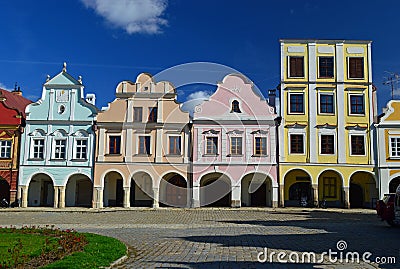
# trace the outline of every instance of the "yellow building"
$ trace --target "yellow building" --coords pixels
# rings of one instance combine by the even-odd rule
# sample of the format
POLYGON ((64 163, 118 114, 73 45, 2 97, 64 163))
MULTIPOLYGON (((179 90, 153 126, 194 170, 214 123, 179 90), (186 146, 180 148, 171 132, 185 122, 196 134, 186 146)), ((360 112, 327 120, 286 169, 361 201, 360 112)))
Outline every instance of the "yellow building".
POLYGON ((371 126, 377 110, 375 90, 372 84, 371 57, 371 41, 329 40, 280 40, 281 50, 281 67, 280 102, 282 121, 279 131, 280 149, 280 204, 286 206, 298 206, 300 199, 306 199, 312 204, 325 199, 329 207, 371 207, 378 196, 377 185, 374 173, 374 150, 372 146, 373 136, 371 126))
POLYGON ((400 100, 391 100, 387 105, 384 113, 380 117, 379 123, 376 126, 377 139, 376 148, 378 159, 377 163, 378 169, 378 174, 380 186, 379 187, 379 197, 381 198, 388 193, 395 193, 397 188, 400 184, 400 100))

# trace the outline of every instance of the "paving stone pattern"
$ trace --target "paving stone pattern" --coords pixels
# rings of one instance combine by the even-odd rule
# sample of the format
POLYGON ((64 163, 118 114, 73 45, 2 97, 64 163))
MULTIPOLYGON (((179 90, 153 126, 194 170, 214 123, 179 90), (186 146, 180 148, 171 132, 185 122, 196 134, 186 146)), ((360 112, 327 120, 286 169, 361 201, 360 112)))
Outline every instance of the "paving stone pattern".
POLYGON ((400 229, 391 227, 378 220, 373 210, 348 210, 330 209, 326 210, 300 209, 180 209, 129 209, 110 209, 101 211, 90 209, 75 209, 57 210, 38 208, 36 209, 14 209, 0 210, 0 225, 40 225, 53 224, 63 229, 75 229, 79 231, 91 232, 114 237, 126 243, 129 248, 128 258, 115 268, 400 268, 400 229), (338 251, 336 243, 341 240, 346 241, 347 247, 342 253, 358 251, 361 255, 367 251, 372 253, 370 260, 380 257, 396 257, 397 264, 343 263, 337 262, 333 263, 326 259, 321 263, 307 264, 281 263, 274 255, 272 261, 268 260, 264 263, 259 263, 256 256, 267 247, 269 253, 282 251, 295 258, 295 251, 300 258, 303 252, 315 252, 319 261, 320 254, 329 250, 338 251))

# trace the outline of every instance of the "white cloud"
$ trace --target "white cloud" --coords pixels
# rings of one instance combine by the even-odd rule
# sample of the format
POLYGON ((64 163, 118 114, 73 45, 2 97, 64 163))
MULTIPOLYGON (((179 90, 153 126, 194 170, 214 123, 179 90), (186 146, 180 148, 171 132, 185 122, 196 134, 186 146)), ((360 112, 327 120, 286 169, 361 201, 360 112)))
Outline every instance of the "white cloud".
POLYGON ((0 88, 3 89, 10 91, 11 91, 13 90, 9 88, 5 86, 6 85, 0 82, 0 88))
POLYGON ((194 108, 198 105, 199 105, 209 98, 211 95, 211 93, 206 91, 199 91, 192 93, 187 97, 186 101, 182 104, 181 108, 183 111, 187 111, 189 112, 191 116, 193 116, 194 108))
POLYGON ((168 22, 162 16, 167 6, 167 0, 81 0, 87 8, 93 9, 96 13, 104 18, 113 25, 125 29, 127 33, 131 34, 136 33, 142 33, 155 34, 161 32, 161 27, 167 25, 168 22))

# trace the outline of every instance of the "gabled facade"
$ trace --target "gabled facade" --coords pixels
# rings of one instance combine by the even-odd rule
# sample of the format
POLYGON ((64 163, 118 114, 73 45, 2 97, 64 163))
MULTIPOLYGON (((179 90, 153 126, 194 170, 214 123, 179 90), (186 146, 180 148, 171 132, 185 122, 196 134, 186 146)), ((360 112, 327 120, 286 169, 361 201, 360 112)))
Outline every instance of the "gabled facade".
POLYGON ((94 121, 97 111, 96 107, 85 100, 81 78, 77 80, 67 73, 65 65, 63 70, 53 78, 49 78, 43 86, 41 99, 35 103, 29 105, 26 109, 26 128, 21 140, 21 153, 19 177, 19 193, 22 203, 22 207, 33 206, 52 206, 61 208, 67 206, 92 206, 94 142, 95 142, 94 121))
POLYGON ((376 115, 376 95, 372 82, 371 41, 315 40, 281 40, 281 79, 280 90, 282 122, 279 135, 280 149, 281 204, 291 206, 298 205, 301 198, 305 198, 311 203, 326 199, 328 206, 361 207, 371 207, 377 196, 377 182, 374 175, 373 120, 376 115))
POLYGON ((22 96, 22 91, 16 90, 10 92, 0 88, 0 170, 0 201, 6 199, 8 203, 15 203, 17 196, 18 170, 19 160, 20 137, 25 125, 25 107, 32 102, 22 96))
POLYGON ((396 192, 396 188, 400 185, 400 100, 391 100, 387 105, 386 111, 381 115, 379 123, 376 125, 377 135, 376 140, 377 162, 379 182, 379 199, 383 198, 384 194, 396 192))
POLYGON ((120 206, 126 207, 141 206, 151 206, 156 207, 160 205, 185 207, 189 205, 190 197, 190 183, 188 179, 189 163, 189 114, 180 110, 180 106, 176 101, 176 90, 170 82, 165 81, 157 82, 149 74, 143 73, 137 77, 136 82, 126 81, 119 83, 116 89, 116 99, 104 110, 100 112, 97 118, 97 143, 95 169, 95 207, 120 206))
POLYGON ((276 115, 273 107, 269 106, 261 94, 257 92, 252 82, 242 75, 232 74, 225 77, 218 87, 215 93, 207 100, 195 108, 193 119, 193 196, 192 207, 207 206, 230 206, 234 207, 247 206, 277 206, 278 200, 277 166, 276 159, 276 136, 275 121, 276 115))

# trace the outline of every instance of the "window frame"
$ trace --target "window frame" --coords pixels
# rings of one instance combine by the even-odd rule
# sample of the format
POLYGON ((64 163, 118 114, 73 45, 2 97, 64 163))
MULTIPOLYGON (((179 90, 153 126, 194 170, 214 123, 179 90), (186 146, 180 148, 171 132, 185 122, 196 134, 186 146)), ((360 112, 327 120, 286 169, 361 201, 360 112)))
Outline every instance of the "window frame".
POLYGON ((149 107, 148 112, 149 113, 148 116, 147 122, 152 123, 156 123, 158 119, 158 107, 149 107))
POLYGON ((325 79, 333 79, 335 76, 335 61, 334 56, 318 56, 318 78, 325 79), (324 59, 331 58, 332 60, 332 76, 322 76, 321 73, 321 60, 322 58, 326 58, 324 59))
POLYGON ((364 94, 356 93, 349 93, 348 96, 349 96, 348 101, 349 105, 348 106, 349 112, 349 116, 365 116, 366 108, 365 100, 365 96, 364 94), (353 113, 352 110, 352 97, 362 97, 362 102, 363 113, 353 113))
POLYGON ((390 135, 389 138, 389 157, 392 159, 400 159, 400 136, 399 135, 395 136, 396 135, 390 135), (398 155, 394 156, 393 154, 392 139, 396 139, 399 140, 399 141, 395 143, 399 145, 398 146, 397 148, 399 149, 398 151, 398 155))
POLYGON ((30 153, 31 159, 36 160, 44 160, 46 155, 45 142, 45 138, 43 137, 32 137, 31 143, 31 155, 30 153), (41 147, 42 151, 43 152, 38 151, 38 155, 38 157, 35 157, 35 148, 37 147, 39 146, 39 150, 41 147), (35 145, 36 140, 37 141, 42 141, 43 143, 42 145, 35 145), (39 156, 40 155, 42 155, 42 157, 39 156))
POLYGON ((253 152, 253 156, 260 157, 262 156, 263 157, 267 156, 268 149, 267 147, 268 143, 267 136, 254 136, 253 143, 254 143, 253 152), (260 139, 261 145, 264 146, 260 148, 260 153, 257 153, 257 139, 260 139), (262 141, 265 140, 265 142, 263 145, 262 141), (262 148, 265 147, 265 149, 262 148))
POLYGON ((215 156, 219 155, 219 137, 217 136, 210 135, 206 135, 205 138, 205 151, 204 149, 205 154, 203 155, 210 156, 215 156), (214 142, 214 145, 215 151, 208 152, 208 140, 210 139, 214 140, 216 141, 216 147, 214 142))
POLYGON ((53 141, 53 145, 52 149, 53 149, 52 159, 55 160, 59 161, 62 160, 66 160, 67 158, 67 138, 55 138, 53 141), (62 151, 58 153, 57 150, 58 147, 61 150, 63 147, 64 151, 63 153, 62 151), (57 145, 57 142, 63 142, 62 145, 57 145), (57 154, 62 154, 63 154, 62 158, 61 155, 57 156, 57 154))
POLYGON ((361 80, 365 79, 365 61, 365 57, 361 56, 349 56, 348 55, 347 60, 348 79, 353 80, 361 80), (350 60, 352 60, 353 59, 361 59, 362 61, 362 77, 352 77, 351 74, 350 64, 350 60))
POLYGON ((305 155, 305 133, 301 133, 293 132, 294 133, 289 133, 289 154, 294 155, 305 155), (294 152, 292 152, 292 141, 291 137, 294 135, 299 136, 301 136, 303 141, 302 145, 303 151, 302 153, 294 152))
POLYGON ((182 154, 182 137, 179 135, 171 135, 169 136, 168 137, 168 155, 181 156, 182 154), (173 140, 174 149, 172 152, 171 149, 171 140, 173 140), (176 150, 177 148, 177 144, 178 146, 178 150, 176 150), (178 142, 175 141, 178 140, 178 142))
POLYGON ((349 144, 350 156, 358 157, 362 156, 366 156, 367 149, 366 146, 366 134, 364 133, 350 133, 349 136, 349 144), (362 137, 363 137, 363 140, 364 154, 354 154, 353 152, 352 141, 352 137, 355 137, 353 136, 362 137))
POLYGON ((332 133, 326 133, 324 132, 319 134, 319 154, 322 155, 326 155, 331 156, 336 154, 336 135, 332 133), (322 152, 323 148, 322 141, 323 143, 323 136, 331 136, 332 138, 332 153, 324 153, 322 152))
POLYGON ((138 155, 144 155, 148 156, 152 154, 151 150, 151 135, 139 135, 138 138, 138 155), (142 140, 144 141, 143 148, 143 152, 141 151, 142 145, 142 140), (147 141, 148 139, 148 143, 147 141))
POLYGON ((12 145, 13 147, 12 139, 4 139, 0 140, 0 159, 11 159, 12 153, 12 145), (3 148, 5 154, 6 155, 2 156, 3 148), (3 142, 4 144, 4 145, 2 144, 3 142), (8 157, 7 155, 8 152, 8 157))
POLYGON ((143 122, 143 107, 133 107, 133 121, 136 122, 143 122), (141 111, 140 112, 140 119, 137 119, 137 110, 141 111))
MULTIPOLYGON (((304 59, 305 57, 301 55, 294 55, 292 56, 288 56, 288 75, 289 78, 305 78, 305 66, 304 59), (292 65, 291 61, 292 57, 294 59, 302 59, 302 75, 297 75, 297 73, 294 75, 293 76, 291 71, 292 65)), ((296 65, 295 70, 297 67, 297 62, 296 65)), ((295 72, 297 72, 296 70, 295 72)))
POLYGON ((304 115, 305 113, 305 93, 303 92, 289 92, 288 95, 289 95, 288 102, 288 114, 293 115, 304 115), (293 95, 302 95, 302 112, 293 112, 292 110, 292 106, 291 97, 293 95))
POLYGON ((323 198, 337 198, 337 181, 338 181, 336 177, 323 177, 323 198), (334 194, 335 195, 330 195, 332 194, 332 189, 334 194), (329 180, 328 184, 326 181, 328 181, 329 180), (325 190, 328 188, 328 191, 325 190), (325 193, 328 192, 328 195, 325 193), (333 183, 331 182, 333 179, 333 183))
POLYGON ((232 156, 243 156, 243 137, 241 136, 230 136, 229 139, 229 155, 232 156), (233 140, 240 140, 240 147, 239 147, 237 142, 235 142, 235 152, 233 152, 233 140), (239 150, 239 154, 238 152, 239 150))
POLYGON ((88 160, 88 142, 88 138, 76 138, 74 142, 74 159, 77 160, 88 160), (78 151, 78 148, 82 149, 85 148, 85 158, 82 158, 82 151, 78 151), (85 141, 83 142, 86 144, 84 148, 82 145, 78 145, 78 141, 81 142, 85 141), (78 154, 80 155, 78 158, 78 154))
POLYGON ((336 110, 335 103, 336 105, 335 98, 335 94, 332 92, 319 92, 318 97, 318 113, 321 115, 334 115, 336 114, 336 110), (325 112, 321 111, 322 107, 321 97, 323 96, 331 96, 332 98, 332 111, 334 112, 325 112))
MULTIPOLYGON (((121 155, 122 153, 121 148, 122 150, 122 138, 121 134, 113 134, 108 136, 108 155, 121 155), (119 138, 119 145, 118 151, 117 153, 114 149, 114 152, 111 152, 111 139, 114 138, 119 138)), ((114 146, 118 145, 118 144, 114 145, 114 146)))

